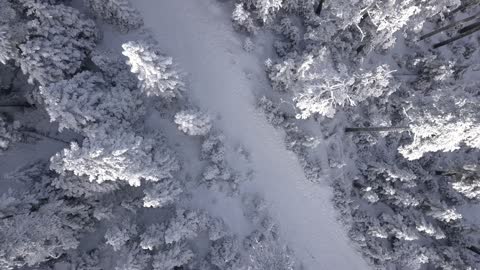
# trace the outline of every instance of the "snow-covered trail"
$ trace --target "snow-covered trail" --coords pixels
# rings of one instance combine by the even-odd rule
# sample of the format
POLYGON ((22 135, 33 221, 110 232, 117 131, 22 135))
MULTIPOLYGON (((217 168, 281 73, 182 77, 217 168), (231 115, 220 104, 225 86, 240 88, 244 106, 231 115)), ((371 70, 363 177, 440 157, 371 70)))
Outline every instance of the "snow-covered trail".
POLYGON ((263 114, 255 109, 252 91, 256 87, 269 87, 264 74, 262 62, 254 56, 243 52, 242 42, 232 29, 229 14, 221 6, 221 2, 213 0, 138 0, 132 1, 144 16, 146 27, 151 29, 166 54, 173 56, 180 68, 186 72, 190 94, 201 108, 220 116, 216 124, 225 134, 229 143, 243 145, 250 153, 253 166, 256 173, 253 180, 243 185, 242 190, 246 192, 258 192, 264 196, 269 206, 270 213, 280 226, 281 235, 302 262, 307 270, 341 270, 368 269, 367 265, 350 244, 340 224, 335 220, 335 212, 330 201, 331 195, 330 189, 310 182, 305 178, 301 167, 293 153, 286 150, 281 133, 276 130, 268 123, 263 114))

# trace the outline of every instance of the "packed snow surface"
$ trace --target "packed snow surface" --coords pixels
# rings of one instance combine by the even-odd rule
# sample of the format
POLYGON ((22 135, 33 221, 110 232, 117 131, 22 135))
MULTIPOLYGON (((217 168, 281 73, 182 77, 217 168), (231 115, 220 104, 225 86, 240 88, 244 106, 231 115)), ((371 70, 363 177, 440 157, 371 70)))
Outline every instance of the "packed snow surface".
POLYGON ((139 0, 133 2, 144 16, 146 26, 151 29, 166 54, 172 56, 186 74, 190 96, 203 109, 218 117, 215 124, 225 135, 230 145, 242 145, 249 152, 252 166, 255 172, 253 179, 242 185, 242 192, 257 192, 264 196, 271 214, 280 227, 281 235, 307 269, 316 270, 369 269, 366 264, 350 243, 342 227, 336 220, 336 214, 331 202, 331 191, 328 187, 310 182, 305 177, 302 169, 294 154, 286 150, 281 133, 270 125, 262 113, 256 110, 253 89, 270 87, 264 75, 262 59, 243 51, 241 37, 232 29, 228 11, 222 8, 222 3, 214 0, 139 0))

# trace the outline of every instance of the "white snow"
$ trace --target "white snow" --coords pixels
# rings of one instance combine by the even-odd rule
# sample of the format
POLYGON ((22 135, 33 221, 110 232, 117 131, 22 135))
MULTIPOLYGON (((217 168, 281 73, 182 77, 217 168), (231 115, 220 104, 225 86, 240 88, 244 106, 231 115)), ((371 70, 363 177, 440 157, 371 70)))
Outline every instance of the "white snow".
MULTIPOLYGON (((283 140, 283 135, 269 124, 262 113, 255 110, 253 90, 268 87, 261 59, 243 51, 241 38, 234 32, 231 26, 229 11, 222 8, 222 3, 214 0, 139 0, 132 1, 144 17, 146 26, 151 29, 166 54, 172 57, 187 74, 188 87, 190 94, 202 109, 219 116, 214 124, 226 134, 228 144, 234 145, 243 145, 250 154, 251 161, 255 174, 254 179, 242 185, 242 192, 259 192, 264 196, 269 206, 270 213, 279 224, 282 237, 294 251, 297 258, 304 263, 305 269, 319 270, 370 269, 350 243, 342 227, 336 220, 336 214, 331 202, 331 190, 327 187, 309 182, 305 177, 301 167, 294 154, 286 150, 283 140)), ((223 218, 231 218, 229 214, 223 218)))

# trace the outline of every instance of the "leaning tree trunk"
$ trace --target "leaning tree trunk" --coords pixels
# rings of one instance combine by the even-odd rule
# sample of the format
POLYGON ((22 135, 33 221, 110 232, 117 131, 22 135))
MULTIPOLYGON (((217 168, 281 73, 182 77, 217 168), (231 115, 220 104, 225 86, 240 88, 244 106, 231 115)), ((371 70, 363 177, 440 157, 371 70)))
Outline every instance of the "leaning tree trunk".
POLYGON ((480 30, 480 22, 479 22, 472 24, 465 27, 459 30, 459 35, 456 36, 446 40, 445 41, 434 44, 433 47, 435 49, 444 46, 462 38, 472 34, 480 30))
POLYGON ((10 108, 8 107, 12 107, 29 108, 34 108, 35 106, 35 105, 27 103, 28 102, 23 102, 25 103, 11 103, 1 104, 0 102, 0 108, 3 107, 10 108))
POLYGON ((460 34, 464 34, 469 32, 479 27, 480 26, 480 22, 476 22, 476 23, 471 24, 464 27, 458 30, 459 35, 460 34))
POLYGON ((479 17, 480 17, 480 12, 473 15, 471 16, 461 20, 457 21, 445 26, 431 32, 420 37, 420 41, 435 35, 439 33, 458 26, 463 26, 464 23, 471 21, 479 17))
POLYGON ((399 132, 411 129, 408 127, 347 127, 349 128, 345 128, 345 132, 349 133, 362 132, 399 132))
POLYGON ((323 6, 324 0, 320 0, 318 5, 317 6, 315 10, 315 14, 318 15, 320 15, 323 8, 323 6))
POLYGON ((55 141, 68 145, 70 145, 71 141, 67 141, 60 138, 49 135, 32 128, 22 128, 18 130, 20 132, 25 136, 33 138, 42 139, 48 139, 54 141, 55 141))
POLYGON ((473 252, 477 254, 478 255, 480 255, 480 248, 479 248, 475 246, 470 246, 466 248, 473 252))
POLYGON ((450 12, 447 16, 451 16, 458 12, 463 12, 469 7, 473 5, 480 4, 480 0, 471 0, 461 5, 457 8, 450 12))

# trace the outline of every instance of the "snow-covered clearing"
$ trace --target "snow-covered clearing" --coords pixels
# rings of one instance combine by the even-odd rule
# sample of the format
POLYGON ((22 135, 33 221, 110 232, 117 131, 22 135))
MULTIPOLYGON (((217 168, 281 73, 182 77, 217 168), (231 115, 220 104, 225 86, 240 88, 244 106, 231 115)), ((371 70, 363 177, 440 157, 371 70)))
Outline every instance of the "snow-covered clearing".
POLYGON ((261 113, 255 109, 252 89, 269 87, 265 77, 261 60, 243 51, 241 40, 231 27, 229 12, 222 8, 222 3, 214 0, 142 0, 133 2, 144 16, 146 26, 151 29, 166 54, 172 56, 179 65, 187 74, 189 93, 197 104, 219 118, 216 124, 226 135, 228 143, 232 145, 243 145, 250 154, 252 165, 255 171, 254 179, 242 185, 242 192, 258 192, 264 196, 269 206, 269 211, 278 223, 283 237, 307 269, 350 269, 368 269, 367 265, 349 242, 341 226, 336 220, 336 214, 330 201, 332 191, 327 187, 312 183, 305 178, 301 167, 293 153, 286 150, 281 133, 273 128, 261 113))

